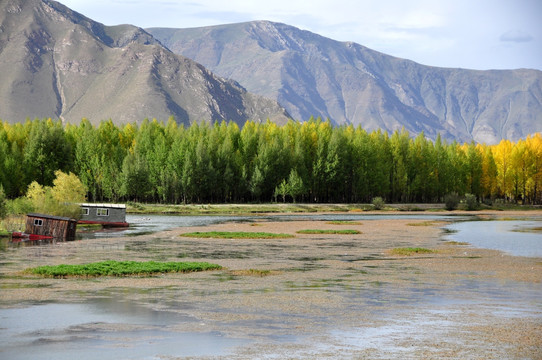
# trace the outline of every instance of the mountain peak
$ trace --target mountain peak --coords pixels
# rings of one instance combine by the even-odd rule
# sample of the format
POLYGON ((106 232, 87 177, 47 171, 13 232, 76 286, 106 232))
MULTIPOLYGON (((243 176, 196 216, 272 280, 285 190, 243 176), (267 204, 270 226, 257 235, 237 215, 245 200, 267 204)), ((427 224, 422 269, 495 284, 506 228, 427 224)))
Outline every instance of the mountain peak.
POLYGON ((4 80, 0 84, 0 118, 10 122, 22 121, 26 118, 43 117, 59 118, 68 122, 79 122, 83 117, 95 122, 111 118, 117 123, 142 121, 146 118, 156 118, 166 120, 173 115, 178 122, 232 120, 242 124, 247 120, 264 121, 269 118, 279 122, 287 122, 288 114, 276 102, 248 92, 237 83, 218 77, 192 60, 173 53, 143 29, 131 25, 105 26, 71 10, 58 2, 46 0, 8 0, 0 3, 0 68, 4 80))

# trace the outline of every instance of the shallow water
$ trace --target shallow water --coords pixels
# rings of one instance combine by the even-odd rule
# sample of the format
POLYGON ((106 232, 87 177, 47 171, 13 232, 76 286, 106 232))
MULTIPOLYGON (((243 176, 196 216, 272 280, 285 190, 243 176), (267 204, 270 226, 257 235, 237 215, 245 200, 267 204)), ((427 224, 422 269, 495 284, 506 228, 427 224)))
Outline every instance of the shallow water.
MULTIPOLYGON (((416 214, 371 215, 367 214, 304 214, 282 215, 264 216, 266 215, 244 216, 213 215, 209 216, 162 215, 148 214, 138 214, 136 215, 126 215, 126 221, 131 225, 126 228, 106 228, 82 232, 78 232, 76 240, 84 240, 115 237, 129 237, 149 234, 162 231, 167 231, 171 229, 180 227, 203 226, 228 222, 297 221, 311 220, 318 221, 366 221, 382 219, 405 219, 420 220, 453 221, 464 220, 470 218, 465 216, 443 215, 416 214)), ((0 238, 0 251, 4 250, 8 247, 29 246, 35 246, 53 244, 64 240, 52 240, 22 241, 12 242, 5 238, 0 238)))
POLYGON ((228 222, 250 222, 273 221, 302 221, 306 220, 323 221, 363 221, 385 219, 408 219, 417 220, 421 219, 428 220, 453 221, 468 218, 463 216, 436 215, 420 214, 407 214, 379 215, 357 214, 306 214, 278 215, 268 216, 264 215, 244 216, 223 216, 225 215, 201 216, 167 215, 139 215, 127 215, 126 219, 131 227, 120 229, 112 229, 91 233, 81 234, 78 238, 85 239, 116 236, 133 236, 168 230, 179 227, 202 226, 228 222))
POLYGON ((229 338, 218 332, 178 332, 174 330, 175 326, 188 322, 196 323, 194 319, 171 312, 150 310, 144 307, 114 299, 92 299, 80 304, 49 304, 13 309, 0 309, 0 359, 54 359, 58 360, 69 359, 153 359, 181 354, 185 356, 204 356, 227 355, 232 348, 249 343, 246 339, 229 338))
POLYGON ((506 221, 500 220, 495 220, 491 221, 467 221, 454 223, 445 227, 449 234, 445 237, 451 241, 466 242, 476 247, 503 251, 511 255, 533 257, 542 257, 542 232, 539 230, 542 225, 542 221, 510 220, 506 221))

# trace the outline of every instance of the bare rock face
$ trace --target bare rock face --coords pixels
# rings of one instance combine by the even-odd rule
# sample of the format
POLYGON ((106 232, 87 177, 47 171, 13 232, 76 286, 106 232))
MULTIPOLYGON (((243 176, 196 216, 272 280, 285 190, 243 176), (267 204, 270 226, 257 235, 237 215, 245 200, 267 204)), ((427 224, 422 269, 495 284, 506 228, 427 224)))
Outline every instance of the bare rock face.
POLYGON ((232 120, 240 124, 248 120, 260 121, 271 120, 282 124, 288 120, 289 114, 276 102, 248 92, 237 83, 216 76, 204 67, 185 57, 174 54, 143 29, 128 25, 108 27, 87 18, 54 1, 44 0, 5 0, 0 3, 0 71, 2 78, 0 85, 0 120, 19 123, 27 118, 44 117, 59 118, 67 122, 78 122, 84 117, 95 123, 110 118, 116 123, 139 122, 146 118, 166 120, 172 115, 179 122, 186 124, 197 121, 209 121, 232 120))
POLYGON ((392 131, 403 128, 414 134, 422 132, 433 140, 439 132, 446 139, 495 143, 503 139, 516 140, 532 133, 542 131, 542 72, 537 70, 499 70, 480 71, 431 67, 380 53, 351 42, 339 42, 287 25, 263 21, 245 23, 189 29, 152 28, 146 30, 171 50, 195 60, 221 76, 234 79, 249 91, 277 100, 296 120, 308 120, 310 116, 328 118, 334 123, 359 125, 368 130, 382 129, 392 131))

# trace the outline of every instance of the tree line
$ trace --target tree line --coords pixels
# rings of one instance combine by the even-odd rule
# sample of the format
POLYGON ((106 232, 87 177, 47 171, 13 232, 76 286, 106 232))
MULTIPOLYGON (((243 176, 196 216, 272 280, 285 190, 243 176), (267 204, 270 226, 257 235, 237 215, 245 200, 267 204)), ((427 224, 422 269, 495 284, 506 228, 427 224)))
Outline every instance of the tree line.
POLYGON ((169 203, 214 203, 288 201, 309 202, 369 202, 377 196, 388 202, 442 202, 447 194, 472 194, 480 201, 499 199, 534 204, 542 203, 542 135, 538 133, 516 142, 504 140, 497 145, 449 143, 439 137, 434 141, 428 140, 422 133, 414 138, 406 131, 396 131, 391 134, 381 131, 368 132, 359 127, 348 126, 334 127, 327 121, 312 119, 306 122, 290 122, 282 126, 270 122, 262 123, 248 122, 241 128, 232 122, 194 124, 188 127, 180 126, 171 118, 167 123, 146 120, 140 124, 114 125, 112 121, 103 121, 96 127, 84 118, 77 126, 48 119, 37 119, 23 123, 11 124, 0 121, 0 185, 8 198, 15 198, 25 194, 33 181, 43 186, 52 186, 56 170, 77 175, 86 188, 88 200, 98 202, 139 201, 169 203))

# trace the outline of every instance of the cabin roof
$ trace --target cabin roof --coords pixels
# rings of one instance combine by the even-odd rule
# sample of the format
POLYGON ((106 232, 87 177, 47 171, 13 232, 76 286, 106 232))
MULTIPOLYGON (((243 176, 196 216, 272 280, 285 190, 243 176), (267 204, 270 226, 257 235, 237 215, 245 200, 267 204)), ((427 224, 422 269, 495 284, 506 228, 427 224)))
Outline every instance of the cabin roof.
POLYGON ((123 204, 100 204, 84 203, 80 203, 82 204, 78 204, 82 207, 90 207, 109 208, 120 208, 125 209, 127 205, 123 204))
POLYGON ((33 213, 29 213, 28 212, 27 217, 33 217, 46 219, 57 220, 69 221, 74 219, 68 217, 64 217, 49 215, 45 214, 33 213))

